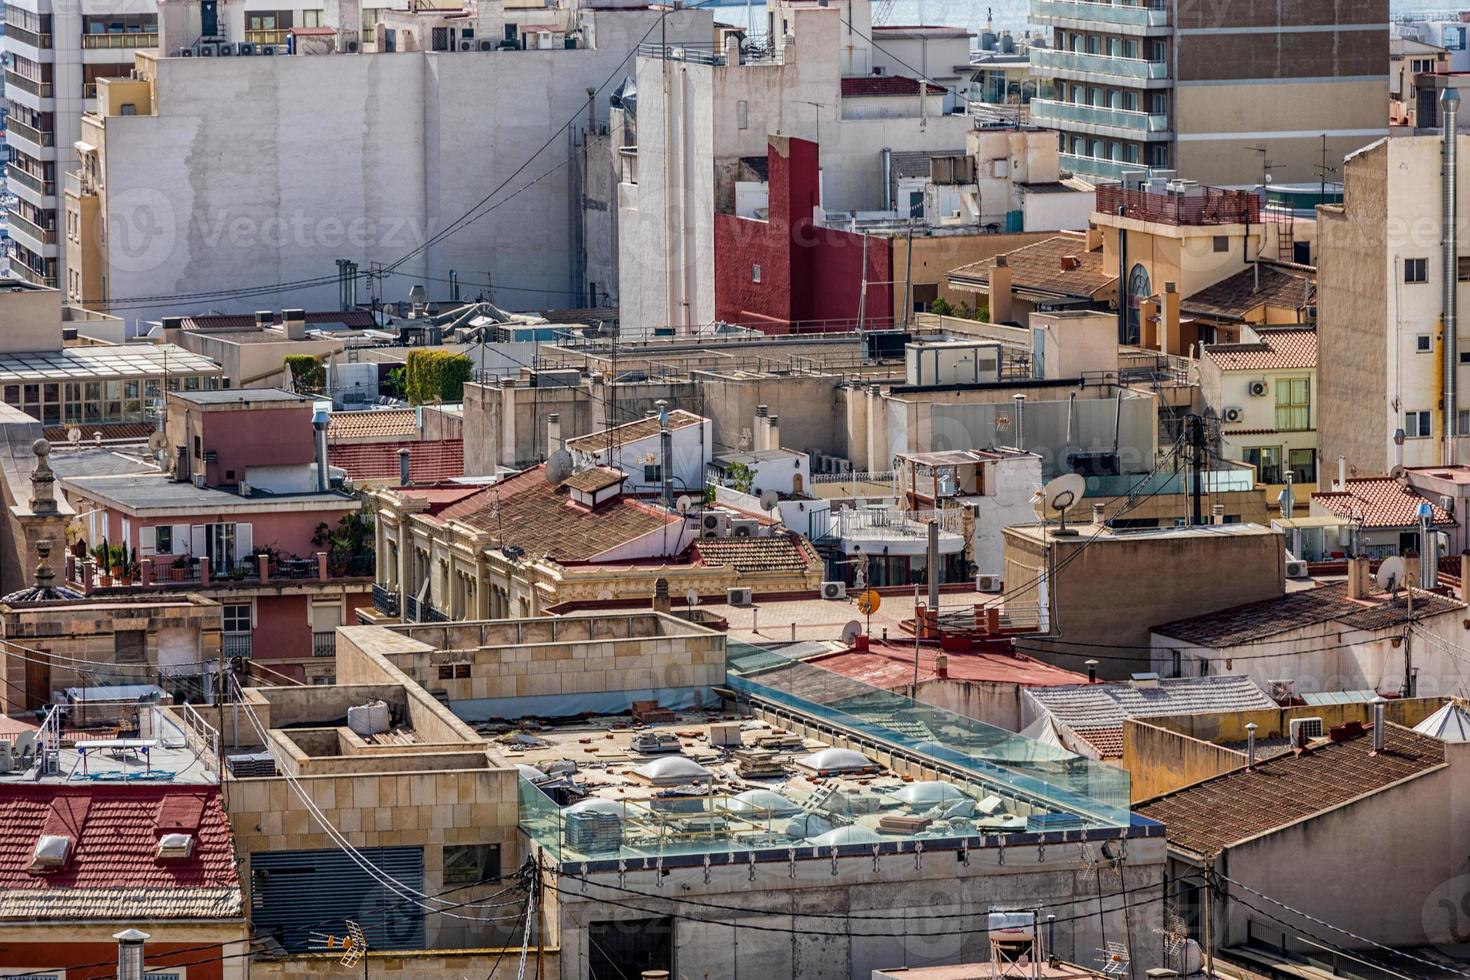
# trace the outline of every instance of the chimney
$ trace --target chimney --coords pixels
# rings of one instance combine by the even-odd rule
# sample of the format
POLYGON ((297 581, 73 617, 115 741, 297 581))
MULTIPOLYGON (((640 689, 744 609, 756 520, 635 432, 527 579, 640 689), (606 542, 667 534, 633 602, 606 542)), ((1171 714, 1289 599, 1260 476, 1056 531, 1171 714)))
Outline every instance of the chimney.
POLYGON ((1377 755, 1384 751, 1386 734, 1384 717, 1385 699, 1380 696, 1374 698, 1371 703, 1373 707, 1373 754, 1377 755))
POLYGON ((659 398, 656 403, 660 427, 660 455, 661 501, 665 508, 670 510, 674 507, 673 494, 673 475, 671 470, 673 462, 672 434, 667 401, 659 398))
POLYGON ((1247 733, 1247 770, 1254 769, 1256 762, 1256 732, 1258 728, 1257 723, 1251 722, 1245 726, 1247 733))
POLYGON ((1150 296, 1142 301, 1140 305, 1140 346, 1146 350, 1160 350, 1160 303, 1157 296, 1150 296))
POLYGON ((995 265, 990 274, 989 289, 989 322, 994 323, 1005 323, 1013 320, 1013 273, 1004 254, 995 258, 995 265))
POLYGON ((767 450, 777 450, 781 449, 780 442, 779 417, 780 416, 773 414, 768 416, 767 421, 766 446, 767 450))
POLYGON ((287 340, 296 341, 304 340, 306 331, 306 317, 304 309, 283 309, 282 314, 284 332, 287 340))
POLYGON ((1024 413, 1026 396, 1022 394, 1015 394, 1013 398, 1014 408, 1015 448, 1024 452, 1025 448, 1024 413))
POLYGON ((265 329, 273 326, 274 320, 274 316, 271 311, 266 310, 255 312, 255 322, 258 329, 265 329))
POLYGON ((766 420, 768 416, 768 408, 765 404, 756 405, 753 439, 753 450, 757 452, 763 451, 768 448, 765 442, 767 434, 766 425, 766 420))
POLYGON ((947 654, 943 652, 938 652, 935 658, 935 672, 937 677, 944 678, 948 677, 948 659, 947 654))
POLYGON ((1097 681, 1097 669, 1099 661, 1095 659, 1089 659, 1085 661, 1085 666, 1087 667, 1088 683, 1094 685, 1097 681))
POLYGON ((324 493, 329 489, 329 479, 327 445, 327 429, 329 422, 329 417, 327 412, 319 410, 313 414, 312 423, 315 433, 315 456, 317 479, 317 492, 324 493))
POLYGON ((1462 552, 1460 556, 1460 581, 1459 596, 1460 601, 1470 604, 1470 552, 1462 552))
POLYGON ((1104 241, 1102 231, 1096 224, 1089 223, 1086 233, 1086 250, 1089 252, 1096 251, 1104 247, 1104 241))
MULTIPOLYGON (((1404 577, 1403 586, 1410 589, 1421 586, 1421 560, 1419 552, 1415 550, 1410 550, 1401 554, 1404 562, 1404 577)), ((1364 578, 1369 576, 1365 569, 1364 578)), ((1366 585, 1363 591, 1367 592, 1366 585)))
POLYGON ((165 343, 178 344, 183 328, 183 317, 162 317, 161 325, 165 343))
POLYGON ((1225 522, 1225 505, 1217 503, 1212 505, 1211 509, 1212 523, 1216 525, 1223 525, 1225 522))
POLYGON ((1365 599, 1368 593, 1369 563, 1367 558, 1354 556, 1348 559, 1348 596, 1352 599, 1365 599))
POLYGON ((1180 305, 1181 299, 1176 282, 1166 282, 1163 298, 1161 351, 1167 354, 1180 355, 1184 354, 1180 320, 1180 305))
POLYGON ((550 413, 547 417, 547 454, 549 455, 564 448, 562 441, 560 428, 559 413, 550 413))
POLYGON ((410 472, 410 466, 411 454, 409 448, 403 448, 398 451, 399 463, 399 472, 400 486, 408 487, 411 483, 410 472))
POLYGON ((1105 504, 1101 503, 1092 503, 1092 523, 1100 527, 1106 523, 1105 512, 1105 504))
POLYGON ((1338 462, 1338 473, 1335 490, 1340 492, 1345 490, 1347 475, 1347 467, 1345 455, 1339 455, 1338 462))
POLYGON ((1441 316, 1443 330, 1444 368, 1442 383, 1443 407, 1443 465, 1455 465, 1455 438, 1458 434, 1458 395, 1457 391, 1458 359, 1458 277, 1455 273, 1458 261, 1458 226, 1460 218, 1458 203, 1458 113, 1461 97, 1455 88, 1449 87, 1440 96, 1443 123, 1442 204, 1442 238, 1443 260, 1441 316))
POLYGON ((660 577, 656 581, 651 606, 653 611, 667 614, 672 612, 672 604, 668 579, 660 577))

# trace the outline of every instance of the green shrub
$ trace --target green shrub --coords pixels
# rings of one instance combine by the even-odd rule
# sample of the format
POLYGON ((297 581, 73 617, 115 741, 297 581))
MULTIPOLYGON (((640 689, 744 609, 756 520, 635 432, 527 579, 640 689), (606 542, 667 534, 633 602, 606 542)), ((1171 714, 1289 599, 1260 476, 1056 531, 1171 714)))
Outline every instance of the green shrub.
POLYGON ((284 365, 290 377, 294 389, 299 392, 320 392, 326 384, 325 371, 321 358, 314 355, 298 354, 287 356, 284 360, 284 365))
POLYGON ((472 377, 472 362, 467 356, 442 350, 426 349, 410 351, 406 364, 406 388, 409 402, 414 405, 431 404, 436 402, 453 403, 463 401, 463 386, 472 377))

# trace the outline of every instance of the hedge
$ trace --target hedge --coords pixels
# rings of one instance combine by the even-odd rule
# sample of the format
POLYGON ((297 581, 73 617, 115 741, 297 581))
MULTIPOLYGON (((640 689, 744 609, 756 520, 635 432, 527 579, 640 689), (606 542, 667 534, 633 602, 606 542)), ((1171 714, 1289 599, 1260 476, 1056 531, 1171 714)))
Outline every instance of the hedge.
POLYGON ((284 365, 296 390, 318 392, 326 385, 325 371, 321 359, 313 355, 298 354, 285 357, 284 365))
POLYGON ((433 404, 436 400, 446 403, 462 402, 464 384, 472 378, 472 363, 466 355, 441 350, 425 349, 410 351, 406 364, 406 385, 408 399, 411 405, 433 404))

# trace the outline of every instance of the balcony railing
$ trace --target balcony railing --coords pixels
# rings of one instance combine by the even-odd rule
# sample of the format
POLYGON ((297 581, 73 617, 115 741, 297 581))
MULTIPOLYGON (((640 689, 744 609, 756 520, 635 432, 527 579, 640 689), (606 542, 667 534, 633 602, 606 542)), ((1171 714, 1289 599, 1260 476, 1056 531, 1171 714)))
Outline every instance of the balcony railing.
POLYGON ((231 632, 222 633, 222 643, 224 656, 231 658, 250 658, 252 654, 252 634, 248 632, 231 632))
POLYGON ((118 578, 89 561, 68 556, 66 562, 66 578, 69 584, 90 592, 101 590, 176 590, 182 587, 201 588, 338 581, 371 577, 373 555, 369 554, 358 560, 328 563, 324 574, 320 557, 300 558, 271 556, 262 570, 260 556, 253 555, 226 566, 187 556, 180 562, 168 554, 142 560, 126 577, 118 578))
POLYGON ((41 98, 51 98, 53 94, 52 84, 48 82, 37 81, 21 75, 8 69, 4 75, 6 88, 13 87, 41 98))
POLYGON ((395 589, 380 583, 374 583, 372 590, 373 604, 376 611, 386 616, 397 617, 400 613, 399 595, 395 589))
POLYGON ((435 608, 431 602, 427 601, 420 602, 415 596, 406 596, 404 602, 405 620, 409 622, 431 623, 436 622, 448 622, 449 618, 447 614, 435 608))
POLYGON ((56 229, 45 229, 26 218, 16 211, 10 210, 7 215, 8 220, 13 233, 18 232, 44 245, 55 245, 57 241, 56 229))
POLYGON ((1033 48, 1029 50, 1032 68, 1055 72, 1070 72, 1089 75, 1101 75, 1139 82, 1168 79, 1170 66, 1165 62, 1155 62, 1142 59, 1076 52, 1051 48, 1033 48))
POLYGON ((1061 168, 1078 175, 1115 179, 1120 179, 1125 173, 1146 171, 1147 167, 1141 163, 1131 163, 1064 153, 1060 155, 1061 168))
POLYGON ((1097 211, 1109 215, 1120 215, 1133 219, 1179 226, 1201 226, 1244 223, 1259 224, 1261 220, 1261 200, 1251 191, 1200 188, 1184 193, 1164 193, 1127 189, 1120 186, 1100 186, 1097 191, 1097 211))
POLYGON ((1166 133, 1170 130, 1168 116, 1116 108, 1050 100, 1034 99, 1030 102, 1030 117, 1034 124, 1051 128, 1069 129, 1076 125, 1088 125, 1144 134, 1149 133, 1166 133))
POLYGON ((335 630, 319 631, 314 630, 312 634, 312 641, 313 657, 335 657, 335 642, 336 634, 335 630))
POLYGON ((286 44, 290 29, 254 29, 245 31, 245 40, 252 43, 263 44, 286 44))
POLYGON ((1122 27, 1149 28, 1167 27, 1169 23, 1169 11, 1165 6, 1141 5, 1122 3, 1088 2, 1081 0, 1032 0, 1031 9, 1033 18, 1040 19, 1052 18, 1076 21, 1089 21, 1122 27))
POLYGON ((108 32, 87 34, 82 35, 82 47, 86 49, 114 49, 157 48, 159 36, 157 32, 108 32))
POLYGON ((23 186, 44 197, 54 196, 56 192, 56 185, 55 181, 39 178, 22 169, 14 163, 6 165, 6 172, 7 180, 15 184, 23 186))
POLYGON ((26 281, 39 286, 53 289, 57 287, 57 280, 54 276, 49 277, 40 272, 30 268, 21 262, 11 261, 10 270, 12 274, 26 281))
POLYGON ((12 115, 7 118, 6 125, 7 132, 18 136, 38 146, 49 147, 54 146, 55 136, 54 132, 41 130, 22 122, 12 115))
POLYGON ((39 49, 51 49, 53 45, 52 34, 35 32, 13 23, 7 23, 5 27, 5 36, 39 49))
POLYGON ((964 511, 958 508, 918 511, 904 511, 882 508, 846 508, 830 512, 830 533, 840 538, 857 537, 918 538, 927 537, 929 521, 937 521, 941 533, 962 534, 964 530, 964 511))
POLYGON ((895 477, 895 472, 891 471, 851 471, 843 473, 814 473, 811 477, 811 484, 829 484, 870 483, 886 484, 891 483, 895 477))

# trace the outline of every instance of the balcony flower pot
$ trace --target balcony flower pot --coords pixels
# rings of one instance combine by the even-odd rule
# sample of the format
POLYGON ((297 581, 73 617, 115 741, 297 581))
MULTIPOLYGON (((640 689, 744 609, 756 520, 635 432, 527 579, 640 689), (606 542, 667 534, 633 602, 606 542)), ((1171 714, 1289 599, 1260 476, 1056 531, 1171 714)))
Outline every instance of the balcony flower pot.
POLYGON ((102 573, 104 574, 99 574, 98 579, 100 587, 105 588, 111 587, 113 583, 113 579, 110 574, 102 573))
POLYGON ((110 569, 110 574, 112 578, 119 579, 123 577, 124 569, 121 564, 113 564, 110 569))

